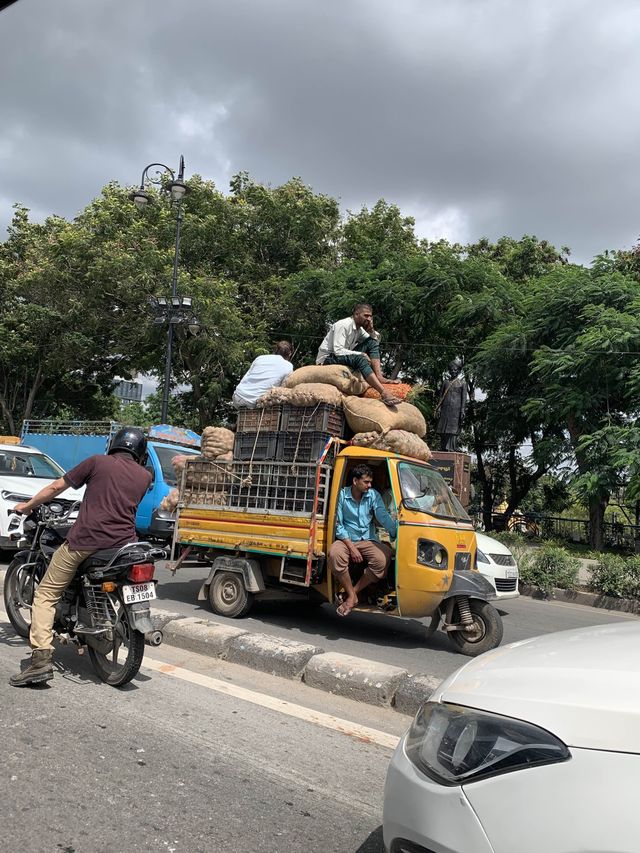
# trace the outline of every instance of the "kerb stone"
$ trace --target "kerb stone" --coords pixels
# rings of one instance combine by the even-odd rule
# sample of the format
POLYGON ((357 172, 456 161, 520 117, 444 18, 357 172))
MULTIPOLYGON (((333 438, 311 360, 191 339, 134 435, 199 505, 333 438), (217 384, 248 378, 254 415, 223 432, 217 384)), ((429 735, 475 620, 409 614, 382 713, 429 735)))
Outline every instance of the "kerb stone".
POLYGON ((228 661, 287 678, 300 678, 308 662, 313 656, 323 652, 323 650, 310 644, 305 644, 283 638, 274 637, 264 634, 257 634, 251 633, 234 639, 229 645, 226 657, 228 661))
POLYGON ((150 611, 153 625, 155 630, 164 630, 165 626, 170 622, 184 619, 183 615, 177 612, 167 611, 155 608, 152 607, 150 611))
POLYGON ((352 656, 335 653, 325 653, 313 657, 305 669, 303 680, 307 685, 353 699, 375 705, 386 706, 391 704, 397 688, 407 673, 405 669, 352 656))
POLYGON ((236 628, 203 621, 193 617, 189 617, 168 623, 163 631, 165 641, 180 648, 217 657, 225 657, 232 642, 245 635, 246 631, 236 628))
POLYGON ((428 699, 441 683, 441 679, 426 675, 416 674, 414 675, 408 675, 402 679, 397 688, 395 693, 394 704, 395 709, 401 713, 409 715, 414 715, 422 703, 428 699))

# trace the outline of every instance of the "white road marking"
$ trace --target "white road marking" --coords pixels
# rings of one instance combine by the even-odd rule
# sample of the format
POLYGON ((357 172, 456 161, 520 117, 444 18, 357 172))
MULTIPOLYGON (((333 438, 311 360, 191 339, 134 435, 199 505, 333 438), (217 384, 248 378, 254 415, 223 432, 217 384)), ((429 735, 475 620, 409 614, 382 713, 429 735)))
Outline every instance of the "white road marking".
POLYGON ((150 669, 265 708, 326 728, 339 732, 366 743, 373 743, 392 750, 398 745, 399 737, 355 723, 284 700, 176 666, 157 660, 145 657, 141 669, 150 669))
MULTIPOLYGON (((398 737, 382 731, 374 729, 262 693, 258 692, 155 659, 145 656, 141 669, 150 670, 218 692, 307 722, 325 728, 341 733, 364 743, 372 743, 391 750, 395 749, 399 741, 398 737)), ((6 612, 0 607, 0 621, 9 622, 6 612)))

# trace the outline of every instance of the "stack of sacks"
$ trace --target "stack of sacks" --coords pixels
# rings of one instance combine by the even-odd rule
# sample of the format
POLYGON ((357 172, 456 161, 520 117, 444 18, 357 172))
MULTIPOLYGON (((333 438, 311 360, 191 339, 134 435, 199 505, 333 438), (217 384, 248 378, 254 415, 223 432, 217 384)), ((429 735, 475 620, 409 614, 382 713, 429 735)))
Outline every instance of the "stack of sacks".
POLYGON ((399 454, 427 462, 433 457, 427 443, 414 433, 403 430, 391 429, 387 433, 371 432, 357 433, 352 440, 355 445, 399 454))
POLYGON ((285 388, 294 388, 302 384, 325 385, 333 386, 343 395, 360 395, 365 391, 368 385, 361 375, 354 373, 348 368, 342 365, 312 365, 295 370, 282 382, 285 388))
MULTIPOLYGON (((409 384, 403 383, 385 385, 385 391, 391 395, 401 400, 405 400, 414 388, 409 384)), ((380 400, 381 396, 379 392, 372 387, 368 387, 362 396, 369 398, 380 400)))
POLYGON ((380 401, 368 398, 348 397, 342 402, 348 424, 355 434, 354 444, 395 452, 426 461, 431 457, 430 449, 422 439, 426 433, 426 423, 421 411, 411 404, 403 402, 390 408, 380 401))
MULTIPOLYGON (((176 454, 171 460, 172 466, 176 474, 176 479, 179 484, 181 481, 183 472, 186 464, 197 457, 193 455, 176 454)), ((160 504, 160 510, 173 513, 177 508, 179 500, 179 490, 175 487, 163 498, 160 504)))
POLYGON ((220 427, 206 427, 202 433, 201 446, 201 450, 202 454, 205 458, 223 462, 233 460, 234 433, 230 430, 220 427))

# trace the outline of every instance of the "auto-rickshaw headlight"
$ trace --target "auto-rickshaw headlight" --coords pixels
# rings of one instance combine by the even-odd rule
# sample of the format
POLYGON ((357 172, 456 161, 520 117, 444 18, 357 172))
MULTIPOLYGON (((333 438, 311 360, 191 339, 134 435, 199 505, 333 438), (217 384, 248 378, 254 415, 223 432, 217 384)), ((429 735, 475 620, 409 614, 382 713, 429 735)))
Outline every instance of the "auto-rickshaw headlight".
POLYGON ((448 551, 439 543, 424 539, 419 539, 417 549, 417 562, 423 565, 438 569, 446 570, 448 567, 448 551))

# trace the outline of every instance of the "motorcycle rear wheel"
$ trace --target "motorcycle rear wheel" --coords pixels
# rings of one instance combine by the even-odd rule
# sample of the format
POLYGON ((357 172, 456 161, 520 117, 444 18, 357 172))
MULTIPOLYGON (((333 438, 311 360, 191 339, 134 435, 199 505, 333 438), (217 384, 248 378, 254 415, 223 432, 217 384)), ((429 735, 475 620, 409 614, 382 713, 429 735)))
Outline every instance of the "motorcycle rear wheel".
POLYGON ((3 591, 6 610, 10 621, 14 629, 19 636, 28 639, 31 625, 31 606, 37 585, 34 576, 34 567, 23 568, 24 560, 16 557, 9 566, 6 572, 3 591))
POLYGON ((123 607, 121 618, 112 632, 112 637, 98 642, 96 647, 88 644, 88 651, 94 670, 102 681, 112 686, 120 687, 130 682, 139 671, 144 656, 145 646, 145 640, 143 635, 132 627, 127 608, 123 607))

